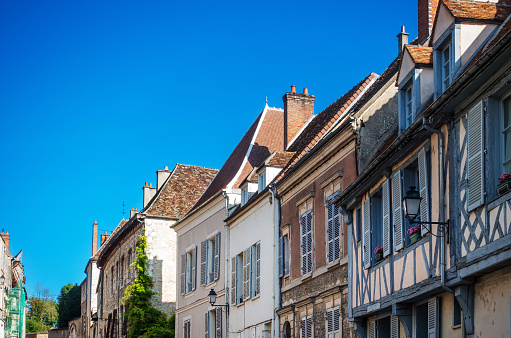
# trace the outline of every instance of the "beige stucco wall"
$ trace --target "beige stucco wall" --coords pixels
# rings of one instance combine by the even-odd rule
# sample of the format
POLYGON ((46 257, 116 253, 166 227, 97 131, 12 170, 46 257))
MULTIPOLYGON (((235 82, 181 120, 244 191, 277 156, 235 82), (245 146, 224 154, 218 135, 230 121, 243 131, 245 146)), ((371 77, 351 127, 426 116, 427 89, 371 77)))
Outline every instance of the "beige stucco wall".
POLYGON ((507 267, 477 280, 474 286, 475 295, 474 304, 474 319, 475 337, 481 338, 492 337, 510 337, 511 333, 510 323, 511 313, 511 267, 507 267))
POLYGON ((495 29, 497 25, 491 24, 484 24, 466 23, 462 23, 460 29, 460 36, 461 40, 460 43, 461 63, 462 68, 472 56, 491 33, 495 29))
POLYGON ((436 19, 436 25, 434 28, 434 33, 432 39, 433 44, 437 42, 437 41, 449 26, 454 22, 454 18, 448 11, 444 6, 440 5, 440 9, 438 13, 438 15, 436 19))

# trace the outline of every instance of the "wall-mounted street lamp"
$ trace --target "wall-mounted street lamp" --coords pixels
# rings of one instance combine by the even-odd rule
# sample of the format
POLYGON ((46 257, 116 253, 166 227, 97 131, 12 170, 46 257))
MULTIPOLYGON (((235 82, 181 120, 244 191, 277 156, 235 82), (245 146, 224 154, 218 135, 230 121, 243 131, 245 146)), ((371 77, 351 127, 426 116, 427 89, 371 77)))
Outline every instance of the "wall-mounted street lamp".
POLYGON ((225 307, 226 309, 226 315, 230 314, 229 313, 229 305, 227 302, 225 305, 219 304, 215 305, 216 301, 217 294, 216 293, 212 288, 208 295, 209 297, 209 301, 212 307, 225 307))
POLYGON ((449 219, 445 222, 429 222, 417 221, 415 220, 420 213, 420 204, 422 200, 419 191, 417 191, 415 186, 411 186, 405 195, 402 201, 406 219, 407 218, 411 224, 417 224, 426 229, 435 236, 439 237, 443 237, 447 235, 447 243, 449 243, 449 219), (434 235, 431 230, 426 228, 425 225, 430 225, 434 224, 438 225, 438 235, 434 235))

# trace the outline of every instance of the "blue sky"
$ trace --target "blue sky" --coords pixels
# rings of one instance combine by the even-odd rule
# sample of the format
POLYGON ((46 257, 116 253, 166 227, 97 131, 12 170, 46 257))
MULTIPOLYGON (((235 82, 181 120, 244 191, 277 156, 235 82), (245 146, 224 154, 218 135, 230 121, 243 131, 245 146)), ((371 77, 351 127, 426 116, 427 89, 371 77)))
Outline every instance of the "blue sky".
POLYGON ((0 227, 11 233, 11 253, 23 249, 28 293, 32 294, 37 283, 48 286, 55 295, 67 283, 82 283, 86 263, 91 254, 92 224, 97 219, 100 229, 112 230, 122 218, 122 203, 124 198, 127 211, 142 204, 142 187, 146 181, 156 183, 155 171, 179 163, 219 168, 264 106, 266 97, 270 106, 282 107, 282 96, 294 84, 300 92, 306 87, 316 98, 315 113, 321 111, 371 72, 380 74, 397 55, 397 35, 404 24, 412 39, 417 36, 417 1, 316 1, 265 1, 251 2, 229 1, 63 1, 0 1, 0 151, 1 155, 0 176, 2 216, 0 227))

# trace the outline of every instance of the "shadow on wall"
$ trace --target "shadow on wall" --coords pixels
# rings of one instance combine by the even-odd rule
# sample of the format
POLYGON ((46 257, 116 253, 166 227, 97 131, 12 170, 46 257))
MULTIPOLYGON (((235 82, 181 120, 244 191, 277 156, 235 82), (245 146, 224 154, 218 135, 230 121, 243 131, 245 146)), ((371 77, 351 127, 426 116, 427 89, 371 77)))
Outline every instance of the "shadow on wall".
POLYGON ((163 312, 168 316, 172 315, 175 311, 175 302, 162 302, 163 288, 163 280, 162 276, 163 266, 163 261, 161 260, 154 259, 150 261, 150 265, 149 270, 154 282, 154 290, 158 294, 154 296, 152 300, 153 305, 159 310, 163 312))

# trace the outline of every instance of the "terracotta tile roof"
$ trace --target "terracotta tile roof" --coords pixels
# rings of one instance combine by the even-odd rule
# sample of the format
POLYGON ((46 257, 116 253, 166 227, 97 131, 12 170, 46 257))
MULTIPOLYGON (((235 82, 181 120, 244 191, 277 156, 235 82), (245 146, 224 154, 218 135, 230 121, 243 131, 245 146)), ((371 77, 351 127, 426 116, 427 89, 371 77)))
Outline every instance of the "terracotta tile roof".
POLYGON ((100 247, 96 253, 96 254, 91 257, 92 259, 96 259, 97 260, 100 256, 107 243, 108 242, 113 238, 111 237, 122 229, 122 228, 128 221, 123 218, 120 222, 112 232, 112 233, 100 247))
POLYGON ((218 172, 218 169, 213 169, 190 165, 177 164, 169 177, 160 190, 148 204, 148 206, 142 211, 149 215, 153 215, 180 218, 193 206, 204 192, 218 172))
POLYGON ((511 12, 511 7, 502 3, 489 3, 470 1, 458 1, 442 0, 443 3, 455 18, 498 21, 503 21, 511 12))
POLYGON ((275 151, 266 161, 265 159, 265 165, 269 167, 276 167, 283 168, 291 159, 294 154, 294 152, 275 151))
POLYGON ((415 64, 429 65, 433 63, 433 48, 431 47, 423 47, 412 45, 406 45, 405 47, 415 64))
POLYGON ((357 98, 358 98, 377 76, 376 74, 372 73, 365 78, 346 93, 325 109, 313 119, 301 133, 292 145, 287 150, 294 153, 291 159, 278 177, 279 180, 289 169, 300 158, 315 145, 346 112, 357 98))
POLYGON ((272 152, 277 150, 282 151, 284 146, 284 110, 266 106, 262 113, 258 116, 252 125, 226 161, 207 189, 194 206, 189 210, 192 211, 212 197, 222 189, 229 187, 232 188, 238 188, 242 182, 255 167, 259 167, 263 162, 272 152))
POLYGON ((258 167, 254 167, 253 169, 247 177, 241 182, 240 186, 242 186, 246 183, 248 182, 251 183, 258 183, 258 179, 257 174, 258 167))

